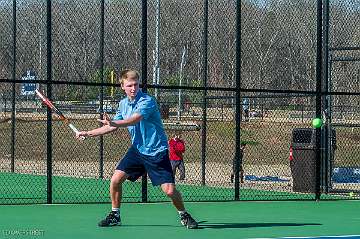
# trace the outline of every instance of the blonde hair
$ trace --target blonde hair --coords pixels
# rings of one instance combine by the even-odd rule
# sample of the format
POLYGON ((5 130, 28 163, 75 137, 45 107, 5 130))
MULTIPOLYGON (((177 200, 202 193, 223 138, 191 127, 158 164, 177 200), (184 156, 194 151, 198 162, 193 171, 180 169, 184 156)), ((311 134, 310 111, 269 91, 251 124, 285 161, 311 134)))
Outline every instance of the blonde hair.
POLYGON ((120 76, 119 80, 122 86, 124 82, 124 80, 125 80, 132 76, 135 76, 138 81, 139 81, 140 76, 138 72, 138 71, 130 69, 125 69, 120 72, 120 76))

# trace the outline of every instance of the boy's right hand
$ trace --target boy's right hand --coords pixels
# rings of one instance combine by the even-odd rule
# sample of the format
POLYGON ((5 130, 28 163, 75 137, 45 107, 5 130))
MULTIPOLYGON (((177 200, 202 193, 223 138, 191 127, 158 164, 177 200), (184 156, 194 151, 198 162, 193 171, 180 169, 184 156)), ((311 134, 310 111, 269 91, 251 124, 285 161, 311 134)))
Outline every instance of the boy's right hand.
POLYGON ((83 141, 87 136, 89 136, 87 132, 88 131, 79 131, 81 132, 77 132, 76 135, 76 139, 81 140, 79 141, 83 141))

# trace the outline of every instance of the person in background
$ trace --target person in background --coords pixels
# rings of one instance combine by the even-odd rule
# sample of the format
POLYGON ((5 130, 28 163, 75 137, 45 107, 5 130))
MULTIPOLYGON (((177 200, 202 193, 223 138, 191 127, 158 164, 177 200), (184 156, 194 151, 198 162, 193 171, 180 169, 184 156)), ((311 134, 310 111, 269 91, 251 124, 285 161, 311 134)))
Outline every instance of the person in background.
MULTIPOLYGON (((241 143, 240 146, 240 154, 239 171, 239 175, 240 183, 243 183, 244 181, 244 177, 243 160, 244 151, 246 144, 247 143, 241 143)), ((234 181, 235 174, 236 170, 236 157, 234 157, 233 161, 233 165, 231 177, 231 183, 235 182, 234 181)))
POLYGON ((244 98, 242 104, 244 115, 244 121, 249 121, 249 113, 250 103, 248 98, 244 98))
POLYGON ((175 131, 174 137, 169 140, 169 148, 170 160, 173 172, 175 178, 176 172, 176 170, 179 169, 179 180, 184 180, 185 178, 185 167, 183 157, 184 152, 185 154, 185 143, 183 139, 181 137, 181 131, 175 131))

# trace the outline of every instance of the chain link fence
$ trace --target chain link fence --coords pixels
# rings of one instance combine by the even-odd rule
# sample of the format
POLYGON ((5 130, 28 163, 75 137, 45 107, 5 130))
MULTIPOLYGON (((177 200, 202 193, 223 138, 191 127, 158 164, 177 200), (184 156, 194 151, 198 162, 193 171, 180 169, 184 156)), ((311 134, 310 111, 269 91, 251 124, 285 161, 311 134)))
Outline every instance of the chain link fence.
MULTIPOLYGON (((66 1, 20 1, 0 0, 0 135, 1 139, 0 150, 0 204, 109 202, 108 190, 110 178, 117 163, 130 145, 130 139, 126 129, 120 129, 113 134, 78 142, 70 130, 55 116, 51 117, 48 111, 33 94, 35 88, 45 91, 65 115, 80 129, 88 130, 99 126, 98 121, 104 111, 114 117, 119 99, 125 97, 117 81, 119 71, 126 68, 138 69, 142 76, 142 85, 147 92, 156 98, 169 139, 180 132, 187 148, 184 155, 185 178, 175 175, 177 186, 182 192, 185 201, 276 200, 349 199, 359 198, 360 186, 360 163, 358 159, 359 103, 360 60, 359 26, 360 6, 355 0, 329 1, 325 0, 277 1, 191 1, 157 0, 107 1, 97 0, 72 2, 66 1), (321 130, 311 129, 311 120, 318 116, 325 122, 321 130)), ((124 202, 147 202, 169 200, 158 187, 152 187, 146 178, 133 183, 124 183, 124 202)))

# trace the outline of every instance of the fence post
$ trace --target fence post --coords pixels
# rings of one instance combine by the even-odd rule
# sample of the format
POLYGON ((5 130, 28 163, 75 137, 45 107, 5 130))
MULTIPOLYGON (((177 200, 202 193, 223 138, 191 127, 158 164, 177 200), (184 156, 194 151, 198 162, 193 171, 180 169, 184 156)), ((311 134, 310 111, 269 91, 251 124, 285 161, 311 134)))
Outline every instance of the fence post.
POLYGON ((325 94, 323 97, 323 104, 325 112, 326 121, 326 125, 324 125, 323 144, 324 151, 322 154, 324 158, 322 162, 323 164, 323 170, 321 170, 322 174, 322 187, 327 194, 329 187, 329 177, 331 177, 331 168, 329 168, 329 162, 331 158, 332 154, 331 140, 331 119, 330 114, 331 110, 329 90, 329 47, 329 0, 324 0, 323 14, 324 14, 323 18, 324 40, 323 48, 324 58, 324 76, 323 74, 324 80, 324 88, 325 94))
POLYGON ((12 95, 11 93, 12 99, 11 124, 11 172, 15 171, 15 130, 16 124, 15 126, 16 103, 15 99, 16 93, 16 86, 15 82, 16 74, 16 36, 17 26, 16 13, 17 9, 16 0, 13 0, 13 48, 12 75, 12 80, 14 81, 12 85, 12 95))
POLYGON ((202 132, 202 156, 201 161, 202 185, 206 185, 206 146, 207 124, 207 91, 206 86, 207 88, 208 68, 208 14, 208 0, 204 0, 204 13, 203 34, 203 41, 202 45, 203 49, 202 49, 204 57, 203 58, 204 73, 203 74, 203 83, 204 89, 203 94, 202 125, 203 123, 202 132))
MULTIPOLYGON (((142 16, 141 21, 142 25, 141 34, 141 53, 142 57, 141 61, 142 65, 142 69, 141 73, 142 79, 142 83, 143 85, 142 90, 145 94, 147 91, 147 0, 142 0, 142 16)), ((145 173, 142 177, 142 202, 146 202, 148 201, 147 197, 148 191, 147 178, 147 174, 145 173)))
MULTIPOLYGON (((322 55, 323 38, 322 21, 323 12, 322 11, 322 0, 317 0, 317 51, 316 56, 317 54, 316 63, 316 117, 321 119, 322 113, 322 107, 321 103, 322 93, 322 70, 323 70, 322 66, 323 62, 322 55)), ((315 200, 320 200, 321 193, 320 188, 320 180, 321 166, 320 168, 321 160, 321 128, 316 128, 316 164, 315 191, 315 200)))
POLYGON ((236 168, 234 177, 235 187, 234 200, 240 200, 240 192, 239 171, 240 159, 241 151, 240 153, 241 133, 241 115, 242 111, 241 92, 241 0, 237 0, 236 9, 236 70, 235 74, 236 80, 236 120, 235 137, 236 147, 235 145, 236 168))
MULTIPOLYGON (((47 96, 51 101, 52 97, 52 33, 51 35, 52 27, 51 4, 51 0, 47 0, 47 57, 47 78, 46 82, 47 88, 47 96)), ((51 109, 47 106, 47 203, 50 204, 52 203, 52 114, 51 109)))
MULTIPOLYGON (((100 88, 100 119, 103 119, 103 110, 104 90, 104 85, 103 87, 104 81, 104 0, 101 0, 100 23, 100 44, 99 48, 100 68, 100 72, 101 82, 102 84, 100 88)), ((99 178, 103 178, 104 150, 104 137, 100 135, 99 142, 99 178)), ((102 126, 101 122, 99 126, 102 126)))

